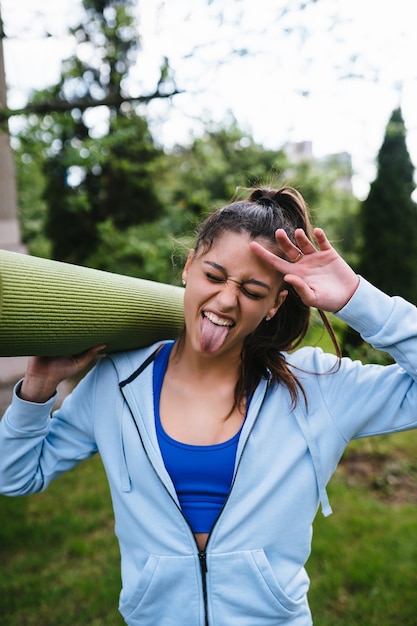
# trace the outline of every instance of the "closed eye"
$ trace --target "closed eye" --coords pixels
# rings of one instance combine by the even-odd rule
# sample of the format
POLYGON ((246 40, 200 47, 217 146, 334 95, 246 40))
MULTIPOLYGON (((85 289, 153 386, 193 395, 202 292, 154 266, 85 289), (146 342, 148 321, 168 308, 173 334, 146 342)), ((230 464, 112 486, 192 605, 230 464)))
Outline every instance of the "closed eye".
POLYGON ((261 299, 265 297, 265 295, 257 292, 254 292, 248 289, 243 285, 242 284, 240 288, 243 294, 252 299, 261 299))
POLYGON ((245 296, 254 300, 259 300, 265 298, 270 291, 269 285, 260 281, 254 279, 240 282, 228 277, 224 268, 216 263, 209 261, 203 261, 203 264, 206 268, 204 272, 206 277, 210 282, 218 284, 227 283, 229 280, 237 284, 240 290, 245 296), (248 286, 252 286, 256 289, 258 287, 263 290, 261 292, 251 290, 248 286))
MULTIPOLYGON (((253 291, 243 284, 239 284, 239 288, 244 295, 252 299, 261 299, 265 297, 265 294, 253 291)), ((218 283, 219 284, 227 282, 228 279, 224 276, 206 272, 206 276, 208 280, 214 283, 218 283)))
POLYGON ((207 271, 206 276, 211 282, 219 283, 226 282, 226 277, 220 275, 216 275, 211 273, 209 273, 207 271))

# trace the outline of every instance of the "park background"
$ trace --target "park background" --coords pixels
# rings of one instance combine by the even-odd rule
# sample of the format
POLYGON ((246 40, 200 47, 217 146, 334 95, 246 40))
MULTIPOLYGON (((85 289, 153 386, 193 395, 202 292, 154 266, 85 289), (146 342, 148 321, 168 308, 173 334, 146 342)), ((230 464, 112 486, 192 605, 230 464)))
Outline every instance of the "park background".
MULTIPOLYGON (((413 39, 408 3, 317 1, 268 2, 206 0, 177 2, 175 14, 168 3, 156 2, 153 12, 145 2, 101 0, 28 4, 23 14, 21 3, 2 0, 3 44, 8 99, 0 102, 1 134, 0 183, 15 188, 15 206, 5 204, 14 194, 0 195, 0 222, 16 218, 18 237, 9 247, 21 246, 30 254, 179 285, 180 270, 196 224, 210 210, 244 193, 247 187, 264 182, 274 185, 290 184, 299 188, 309 203, 314 223, 325 228, 331 241, 355 268, 389 293, 402 295, 417 304, 417 218, 413 158, 415 150, 413 39), (12 151, 14 177, 5 168, 7 148, 12 151)), ((416 437, 412 433, 359 442, 350 447, 329 488, 334 515, 329 519, 316 518, 313 553, 307 567, 313 581, 310 598, 317 625, 417 625, 415 504, 417 499, 416 437)), ((110 499, 100 460, 95 458, 63 477, 43 495, 17 499, 0 498, 0 618, 6 626, 118 625, 119 564, 110 499)), ((389 363, 387 355, 377 354, 341 325, 335 326, 344 351, 349 356, 389 363)), ((318 321, 314 317, 309 340, 331 350, 318 321)), ((1 387, 2 410, 10 398, 10 385, 1 387)))

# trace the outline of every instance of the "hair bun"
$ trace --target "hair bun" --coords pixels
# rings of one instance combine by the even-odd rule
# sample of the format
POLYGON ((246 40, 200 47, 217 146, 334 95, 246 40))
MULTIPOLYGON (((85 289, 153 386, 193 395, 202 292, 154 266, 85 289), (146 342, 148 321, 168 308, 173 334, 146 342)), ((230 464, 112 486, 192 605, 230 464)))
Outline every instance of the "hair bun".
POLYGON ((254 202, 265 207, 271 208, 275 208, 276 204, 272 198, 266 194, 265 190, 261 189, 257 189, 250 196, 249 200, 254 202))

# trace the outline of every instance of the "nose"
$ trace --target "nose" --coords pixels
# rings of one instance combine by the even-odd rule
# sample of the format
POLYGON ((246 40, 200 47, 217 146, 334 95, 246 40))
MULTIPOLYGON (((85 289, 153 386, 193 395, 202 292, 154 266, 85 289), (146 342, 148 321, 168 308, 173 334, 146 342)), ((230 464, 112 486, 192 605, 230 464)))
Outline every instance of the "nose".
POLYGON ((226 279, 222 284, 217 296, 218 301, 220 310, 226 311, 231 309, 235 307, 238 301, 238 297, 240 292, 239 284, 235 281, 231 279, 226 279))

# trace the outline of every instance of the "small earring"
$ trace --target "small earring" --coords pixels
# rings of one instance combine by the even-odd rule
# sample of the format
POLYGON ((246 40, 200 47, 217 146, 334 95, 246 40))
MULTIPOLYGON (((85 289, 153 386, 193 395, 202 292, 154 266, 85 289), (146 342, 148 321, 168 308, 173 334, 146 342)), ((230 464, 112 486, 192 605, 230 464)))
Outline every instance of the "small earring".
POLYGON ((186 286, 186 280, 184 279, 182 279, 182 282, 183 286, 186 286))
POLYGON ((268 317, 265 317, 265 321, 267 321, 267 322, 271 320, 272 318, 270 316, 266 316, 268 317))

